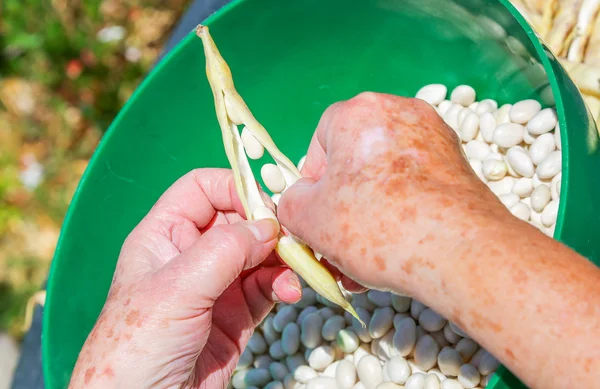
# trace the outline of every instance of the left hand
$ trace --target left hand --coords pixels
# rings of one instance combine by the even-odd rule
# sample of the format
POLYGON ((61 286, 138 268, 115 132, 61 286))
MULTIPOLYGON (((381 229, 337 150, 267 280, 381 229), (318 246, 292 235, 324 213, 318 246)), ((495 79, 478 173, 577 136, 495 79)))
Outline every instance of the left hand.
POLYGON ((278 301, 295 304, 301 297, 301 288, 297 276, 277 259, 273 251, 279 229, 277 223, 267 220, 248 222, 243 220, 244 212, 235 190, 231 171, 223 169, 199 169, 188 174, 176 182, 158 201, 148 214, 127 238, 123 246, 106 303, 79 356, 69 388, 225 388, 241 354, 254 330, 278 301))

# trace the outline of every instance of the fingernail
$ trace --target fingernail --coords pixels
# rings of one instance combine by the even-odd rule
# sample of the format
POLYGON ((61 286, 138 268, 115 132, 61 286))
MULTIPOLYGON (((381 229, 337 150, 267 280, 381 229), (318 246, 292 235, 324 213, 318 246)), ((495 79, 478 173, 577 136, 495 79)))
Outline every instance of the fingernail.
POLYGON ((302 288, 297 276, 293 273, 288 277, 288 286, 290 290, 296 292, 301 296, 302 292, 302 288))
POLYGON ((279 224, 276 220, 269 218, 263 219, 249 223, 247 227, 251 230, 254 235, 256 239, 262 242, 267 242, 277 237, 279 233, 280 228, 279 224))

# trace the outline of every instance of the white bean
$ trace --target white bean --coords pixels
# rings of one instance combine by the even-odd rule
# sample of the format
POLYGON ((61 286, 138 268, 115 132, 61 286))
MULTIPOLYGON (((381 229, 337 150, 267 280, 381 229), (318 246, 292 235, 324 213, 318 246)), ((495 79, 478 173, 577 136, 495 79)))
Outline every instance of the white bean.
POLYGON ((457 325, 455 323, 449 322, 452 330, 457 334, 462 337, 465 338, 469 338, 469 335, 457 325))
POLYGON ((465 144, 465 152, 469 159, 475 159, 481 161, 485 160, 490 153, 490 149, 488 144, 483 141, 478 140, 474 139, 465 144))
POLYGON ((397 350, 393 347, 393 338, 396 332, 394 328, 392 328, 381 338, 379 340, 376 350, 376 354, 379 358, 383 360, 387 360, 394 356, 398 354, 397 350))
POLYGON ((495 159, 489 157, 483 161, 482 168, 482 172, 486 179, 491 181, 495 181, 501 179, 506 176, 507 171, 507 167, 504 161, 495 159))
POLYGON ((417 92, 415 97, 423 100, 432 105, 437 105, 441 103, 445 98, 447 94, 447 87, 442 84, 430 84, 423 87, 417 92))
POLYGON ((371 355, 365 355, 359 362, 357 368, 357 373, 360 380, 364 385, 366 389, 374 389, 383 381, 382 374, 382 368, 377 358, 371 355))
POLYGON ((264 354, 262 355, 256 356, 253 365, 256 368, 268 368, 273 361, 274 363, 274 360, 268 354, 264 354))
POLYGON ((292 322, 287 324, 282 333, 281 345, 284 353, 291 356, 297 353, 299 349, 300 345, 300 327, 294 322, 292 322))
POLYGON ((308 287, 302 289, 302 296, 301 300, 294 304, 297 308, 307 308, 307 307, 315 305, 317 301, 316 300, 316 293, 312 288, 308 287))
POLYGON ((268 369, 260 368, 262 369, 250 369, 247 373, 244 378, 246 385, 261 387, 265 386, 272 378, 268 369))
MULTIPOLYGON (((355 332, 361 341, 366 343, 370 342, 372 338, 369 333, 369 326, 364 328, 356 319, 353 319, 353 323, 352 326, 355 332)), ((371 315, 368 310, 360 307, 355 309, 358 315, 364 323, 370 324, 371 319, 371 315)))
POLYGON ((351 388, 354 389, 366 389, 363 383, 362 382, 358 382, 351 388))
POLYGON ((420 372, 416 373, 412 374, 408 379, 405 384, 405 389, 423 389, 424 387, 426 375, 420 372))
POLYGON ((263 336, 260 332, 255 331, 252 335, 247 344, 247 348, 255 355, 264 354, 267 350, 267 344, 263 336))
POLYGON ((525 130, 523 138, 523 143, 529 145, 533 144, 536 140, 538 136, 530 134, 527 130, 526 132, 525 130))
POLYGON ((525 198, 529 196, 530 196, 533 191, 533 183, 531 178, 527 178, 525 177, 523 178, 517 179, 512 189, 512 193, 516 194, 521 198, 525 198))
POLYGON ((296 318, 296 324, 300 325, 301 327, 302 323, 307 315, 313 313, 318 313, 318 310, 316 306, 309 306, 305 308, 298 314, 297 320, 296 318))
POLYGON ((304 365, 296 367, 298 368, 294 370, 294 378, 297 382, 305 384, 312 379, 318 377, 318 373, 315 370, 308 366, 304 365))
POLYGON ((261 158, 264 154, 264 147, 244 125, 241 134, 241 140, 247 155, 251 159, 256 160, 261 158))
POLYGON ((394 315, 393 324, 394 328, 398 329, 398 326, 402 320, 406 318, 411 317, 408 313, 398 313, 394 315))
POLYGON ((317 371, 322 371, 329 365, 334 362, 335 358, 335 353, 332 347, 328 346, 320 346, 312 350, 307 359, 309 366, 317 371))
POLYGON ((443 329, 436 331, 429 334, 436 342, 440 348, 446 347, 450 344, 445 337, 443 330, 443 329))
POLYGON ((550 180, 546 179, 540 179, 536 172, 532 178, 534 189, 541 185, 545 185, 549 187, 550 185, 550 180))
POLYGON ((554 133, 556 148, 559 150, 561 150, 561 138, 560 125, 558 122, 557 125, 555 128, 554 133))
POLYGON ((551 198, 551 192, 547 185, 540 185, 533 191, 530 197, 531 204, 532 208, 535 212, 541 213, 546 205, 550 202, 551 198))
POLYGON ((500 180, 496 181, 490 181, 487 186, 498 196, 511 193, 513 187, 516 180, 512 177, 508 176, 500 180))
POLYGON ((523 140, 525 130, 523 126, 519 124, 513 123, 504 123, 497 126, 493 133, 492 141, 499 146, 504 148, 508 148, 520 144, 523 140))
POLYGON ((369 290, 367 293, 367 298, 375 305, 379 307, 388 307, 392 305, 392 301, 391 293, 389 292, 385 292, 374 290, 369 290))
POLYGON ((498 108, 497 102, 491 99, 485 99, 480 102, 479 103, 476 109, 476 113, 480 114, 480 115, 487 112, 492 112, 498 108))
POLYGON ((547 108, 542 110, 533 117, 527 124, 527 129, 531 134, 538 135, 551 131, 557 125, 558 121, 557 117, 556 112, 553 108, 547 108))
POLYGON ((284 389, 283 383, 280 381, 271 381, 271 382, 267 384, 264 388, 265 389, 284 389))
POLYGON ((482 162, 479 160, 473 159, 469 159, 469 163, 472 169, 479 179, 485 182, 487 180, 483 174, 482 166, 482 162))
POLYGON ((457 334, 453 331, 451 326, 450 323, 447 323, 444 328, 443 331, 444 331, 444 335, 447 341, 452 344, 456 344, 461 338, 461 336, 457 334))
POLYGON ((462 385, 456 380, 452 379, 448 379, 441 382, 441 389, 463 389, 462 385))
POLYGON ((547 179, 547 180, 552 178, 561 171, 562 165, 561 151, 553 151, 539 164, 536 170, 537 175, 541 179, 547 179))
POLYGON ((513 215, 521 220, 525 221, 529 221, 531 212, 529 207, 525 204, 522 202, 517 203, 517 204, 510 208, 510 211, 513 215))
POLYGON ((356 382, 357 376, 356 369, 353 363, 343 360, 338 363, 335 376, 337 385, 339 389, 351 389, 356 382))
POLYGON ((397 312, 401 313, 406 312, 410 309, 411 302, 411 298, 407 296, 402 296, 394 294, 392 294, 391 298, 392 306, 396 311, 397 312))
POLYGON ((554 135, 550 133, 546 133, 539 136, 532 144, 529 149, 529 153, 532 161, 535 165, 539 165, 548 155, 556 149, 556 145, 554 135))
MULTIPOLYGON (((471 113, 475 113, 474 111, 469 108, 465 108, 461 110, 458 116, 458 121, 459 127, 462 127, 464 121, 467 116, 471 113)), ((479 121, 480 120, 476 121, 479 122, 479 121)))
POLYGON ((286 325, 291 322, 295 321, 298 315, 296 308, 292 305, 285 305, 276 314, 273 319, 273 328, 278 332, 282 332, 286 325))
POLYGON ((484 348, 481 348, 477 350, 477 351, 473 356, 469 362, 469 364, 474 365, 472 366, 478 367, 482 356, 483 355, 487 352, 484 348))
POLYGON ((478 370, 474 366, 470 364, 466 364, 461 366, 458 378, 459 383, 463 386, 463 388, 469 389, 473 388, 479 384, 480 380, 480 374, 478 370))
POLYGON ((400 322, 396 328, 395 334, 393 338, 393 347, 396 349, 400 356, 405 356, 409 355, 415 346, 417 338, 416 328, 416 324, 414 320, 410 317, 404 319, 400 322))
POLYGON ((358 364, 362 358, 368 355, 372 355, 370 353, 370 345, 368 344, 361 344, 353 354, 353 363, 357 368, 358 364))
POLYGON ((559 186, 561 182, 562 177, 562 173, 558 173, 551 181, 551 185, 550 187, 552 200, 559 200, 559 196, 560 192, 559 186))
POLYGON ((439 377, 435 374, 430 373, 426 376, 423 389, 440 389, 440 385, 441 383, 439 377))
POLYGON ((314 348, 318 346, 322 341, 321 334, 321 328, 323 325, 323 319, 319 313, 312 313, 307 315, 302 323, 301 330, 301 340, 305 347, 310 348, 314 348))
POLYGON ((511 147, 507 153, 507 158, 508 162, 515 172, 521 176, 531 178, 535 172, 534 166, 529 155, 526 151, 521 148, 515 147, 511 147))
POLYGON ((289 356, 285 358, 285 363, 289 370, 293 373, 300 366, 306 365, 306 361, 302 353, 297 353, 297 354, 293 356, 289 356))
POLYGON ((483 375, 480 382, 480 386, 483 388, 486 388, 489 383, 490 380, 493 375, 492 373, 492 375, 484 376, 483 375))
POLYGON ((481 115, 479 125, 480 131, 483 137, 484 141, 491 143, 493 140, 493 135, 495 128, 496 130, 497 124, 496 120, 492 113, 486 112, 481 115))
POLYGON ((420 369, 425 370, 431 369, 435 366, 438 353, 439 353, 439 346, 432 337, 428 335, 423 335, 417 342, 415 348, 414 357, 415 363, 420 369))
POLYGON ((544 209, 541 214, 541 218, 542 224, 546 227, 550 227, 556 223, 557 216, 559 207, 559 203, 557 200, 553 200, 548 203, 544 209))
POLYGON ((457 344, 455 348, 459 353, 465 362, 468 362, 475 353, 480 346, 473 340, 468 338, 465 338, 460 340, 457 344))
POLYGON ((493 115, 496 120, 496 122, 500 124, 507 123, 510 121, 510 112, 513 106, 512 104, 505 104, 499 108, 493 115))
POLYGON ((454 105, 448 100, 444 100, 438 105, 438 109, 439 115, 443 117, 443 115, 454 105))
POLYGON ((444 347, 440 352, 437 357, 438 366, 442 373, 447 376, 451 376, 455 377, 458 375, 460 367, 464 362, 459 352, 451 347, 444 347))
POLYGON ((458 129, 458 115, 463 108, 461 105, 456 104, 451 107, 446 112, 443 116, 444 121, 454 130, 457 131, 458 129))
POLYGON ((252 353, 248 347, 241 353, 236 369, 245 369, 249 367, 253 364, 254 360, 254 357, 252 353))
POLYGON ((283 349, 281 340, 279 340, 270 345, 269 350, 269 354, 273 359, 278 360, 285 358, 286 354, 283 349))
POLYGON ((425 330, 429 332, 433 332, 441 330, 444 326, 446 324, 447 320, 430 308, 428 308, 422 312, 418 319, 420 324, 425 330))
POLYGON ((242 389, 247 388, 247 384, 246 383, 245 378, 249 370, 241 370, 234 373, 234 374, 231 380, 232 386, 236 389, 242 389))
POLYGON ((389 307, 385 307, 376 309, 372 316, 368 326, 369 331, 369 335, 374 339, 380 338, 387 333, 393 325, 393 318, 395 313, 393 309, 389 307))
POLYGON ((325 321, 321 332, 323 339, 329 341, 333 341, 341 330, 346 327, 346 321, 344 317, 339 315, 334 315, 325 321))
POLYGON ((404 384, 411 375, 411 369, 407 361, 401 356, 394 356, 389 360, 385 363, 384 368, 388 376, 391 381, 397 384, 404 384))
POLYGON ((336 340, 339 347, 346 353, 353 353, 358 347, 360 343, 358 337, 351 327, 347 329, 343 329, 337 333, 336 340))
POLYGON ((261 176, 264 182, 268 189, 274 193, 279 193, 283 192, 286 187, 286 182, 282 172, 277 165, 268 163, 263 165, 261 169, 261 176))
POLYGON ((509 193, 507 194, 498 196, 498 197, 504 206, 509 209, 513 207, 514 205, 518 204, 520 200, 519 196, 513 193, 509 193))
POLYGON ((509 113, 510 120, 515 123, 524 124, 531 120, 537 113, 541 111, 541 104, 535 100, 530 99, 526 100, 523 100, 513 105, 509 113))
POLYGON ((439 381, 442 381, 448 378, 438 369, 436 368, 433 369, 430 369, 428 373, 431 374, 435 375, 438 377, 439 381))
POLYGON ((473 103, 475 101, 476 93, 472 87, 468 85, 458 85, 451 93, 450 99, 452 103, 459 104, 466 107, 473 103))
POLYGON ((281 381, 284 380, 285 376, 289 374, 289 370, 285 364, 278 362, 274 362, 270 364, 269 370, 271 375, 273 379, 277 381, 281 381))
MULTIPOLYGON (((471 112, 465 116, 464 120, 460 121, 460 115, 459 113, 460 135, 462 142, 467 142, 475 139, 479 131, 479 125, 480 119, 478 114, 471 112)), ((465 109, 461 113, 466 111, 469 109, 465 109)))
POLYGON ((481 357, 479 363, 478 369, 481 374, 486 376, 490 374, 496 370, 499 366, 499 361, 492 355, 488 352, 485 352, 481 357))

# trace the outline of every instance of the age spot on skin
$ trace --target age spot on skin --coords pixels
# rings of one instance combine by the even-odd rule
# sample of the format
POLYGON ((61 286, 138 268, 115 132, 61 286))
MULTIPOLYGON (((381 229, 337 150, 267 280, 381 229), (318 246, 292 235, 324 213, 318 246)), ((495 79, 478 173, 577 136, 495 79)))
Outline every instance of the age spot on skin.
POLYGON ((139 310, 134 310, 129 313, 128 314, 126 318, 126 324, 130 326, 134 325, 139 318, 140 315, 139 310))
POLYGON ((87 369, 85 373, 84 379, 84 383, 87 385, 91 381, 95 374, 95 367, 90 367, 92 368, 87 369))

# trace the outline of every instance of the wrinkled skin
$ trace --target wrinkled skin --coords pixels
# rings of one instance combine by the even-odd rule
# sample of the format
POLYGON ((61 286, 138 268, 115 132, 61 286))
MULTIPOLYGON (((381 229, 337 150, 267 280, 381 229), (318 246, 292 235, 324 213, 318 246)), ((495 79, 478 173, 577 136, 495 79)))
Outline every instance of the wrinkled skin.
POLYGON ((447 250, 454 250, 459 241, 473 237, 490 216, 509 217, 509 213, 473 172, 458 146, 459 140, 454 131, 444 123, 431 106, 421 100, 374 93, 363 93, 350 100, 334 104, 324 113, 312 140, 302 172, 307 177, 285 192, 280 201, 278 216, 283 225, 302 238, 350 277, 370 287, 397 289, 399 277, 407 293, 418 282, 431 278, 436 265, 435 256, 444 257, 447 250), (395 244, 399 241, 403 242, 400 252, 395 244))
POLYGON ((600 377, 600 270, 584 258, 527 223, 515 218, 476 176, 463 156, 457 137, 429 105, 420 100, 367 92, 332 106, 324 113, 312 140, 302 172, 307 178, 300 180, 282 195, 278 209, 278 220, 294 234, 301 238, 353 280, 373 288, 408 294, 457 324, 532 388, 595 388, 600 377))
POLYGON ((191 172, 173 185, 129 236, 123 246, 107 301, 97 322, 82 350, 72 377, 70 388, 225 388, 239 357, 254 329, 271 310, 275 301, 296 302, 301 296, 300 284, 296 276, 272 255, 278 231, 277 223, 261 220, 251 228, 263 232, 265 242, 257 239, 242 217, 244 213, 235 191, 231 171, 222 169, 202 169, 191 172))

